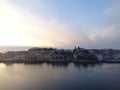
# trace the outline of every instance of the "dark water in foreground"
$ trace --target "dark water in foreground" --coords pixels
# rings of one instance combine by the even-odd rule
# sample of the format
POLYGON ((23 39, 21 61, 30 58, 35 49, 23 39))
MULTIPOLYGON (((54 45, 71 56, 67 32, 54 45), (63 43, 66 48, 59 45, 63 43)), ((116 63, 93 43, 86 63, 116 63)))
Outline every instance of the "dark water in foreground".
POLYGON ((0 66, 0 90, 120 90, 120 64, 75 64, 71 63, 67 64, 55 64, 57 63, 51 64, 44 63, 38 64, 5 64, 1 63, 0 66))

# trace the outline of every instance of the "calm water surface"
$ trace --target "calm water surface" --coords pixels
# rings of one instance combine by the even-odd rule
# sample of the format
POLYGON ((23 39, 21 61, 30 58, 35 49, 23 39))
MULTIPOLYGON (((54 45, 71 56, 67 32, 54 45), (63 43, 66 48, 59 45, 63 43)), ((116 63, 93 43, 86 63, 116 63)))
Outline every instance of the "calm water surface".
POLYGON ((58 63, 60 64, 54 63, 50 64, 46 63, 36 64, 6 64, 0 63, 0 90, 120 90, 120 64, 78 64, 70 63, 66 64, 58 63))

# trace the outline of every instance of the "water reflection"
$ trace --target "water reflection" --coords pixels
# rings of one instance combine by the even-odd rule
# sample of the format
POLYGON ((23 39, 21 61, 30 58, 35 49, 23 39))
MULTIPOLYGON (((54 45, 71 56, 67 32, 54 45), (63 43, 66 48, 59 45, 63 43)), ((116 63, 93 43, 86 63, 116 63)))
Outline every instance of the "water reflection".
POLYGON ((120 69, 120 65, 118 64, 109 64, 85 63, 84 64, 78 63, 61 63, 56 62, 52 63, 4 63, 6 64, 2 63, 0 65, 0 90, 99 90, 97 89, 104 90, 109 90, 112 88, 115 90, 117 86, 117 90, 119 90, 120 88, 120 84, 119 86, 120 80, 120 73, 118 72, 120 69))
POLYGON ((6 68, 6 65, 2 63, 0 63, 0 68, 6 68))
POLYGON ((16 63, 4 63, 7 67, 12 66, 16 63))
POLYGON ((93 67, 97 66, 101 67, 103 64, 104 63, 74 63, 74 66, 79 69, 82 68, 90 68, 88 67, 95 68, 93 67))
POLYGON ((38 62, 40 63, 34 62, 27 62, 22 64, 27 65, 42 65, 46 62, 38 62))
POLYGON ((46 64, 48 66, 52 66, 53 68, 62 67, 66 68, 71 64, 75 65, 73 66, 79 69, 82 68, 89 68, 89 67, 93 68, 97 66, 101 67, 103 64, 104 63, 76 63, 62 62, 38 62, 40 63, 34 62, 35 63, 31 62, 33 63, 28 62, 26 63, 2 63, 0 64, 0 68, 8 66, 12 66, 16 64, 20 64, 29 65, 37 65, 42 66, 40 65, 46 64))
POLYGON ((50 63, 47 63, 47 65, 49 65, 53 67, 53 68, 57 68, 61 67, 66 68, 68 67, 69 63, 65 62, 67 63, 59 62, 54 62, 50 63))

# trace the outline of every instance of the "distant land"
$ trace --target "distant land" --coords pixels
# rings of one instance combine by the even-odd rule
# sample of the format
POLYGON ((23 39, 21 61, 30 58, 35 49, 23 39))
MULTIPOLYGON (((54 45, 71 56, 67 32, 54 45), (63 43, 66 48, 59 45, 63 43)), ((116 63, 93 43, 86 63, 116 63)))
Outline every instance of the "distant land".
MULTIPOLYGON (((50 47, 45 47, 31 46, 0 46, 0 52, 3 53, 9 51, 27 51, 28 49, 36 47, 41 48, 48 48, 50 47)), ((114 48, 87 48, 90 49, 112 49, 114 48)), ((70 48, 62 48, 65 49, 72 49, 70 48)), ((57 49, 63 49, 59 47, 58 47, 57 49)), ((114 49, 115 50, 120 50, 120 49, 114 49)), ((55 46, 55 48, 56 48, 56 47, 55 46)))
MULTIPOLYGON (((26 51, 31 48, 37 47, 38 48, 50 48, 48 47, 33 46, 0 46, 0 53, 4 53, 10 51, 26 51)), ((58 49, 61 49, 59 46, 58 49)), ((56 48, 56 47, 55 46, 55 48, 56 48)), ((65 49, 65 48, 64 47, 64 49, 65 49)))
POLYGON ((3 52, 12 51, 20 51, 25 50, 25 51, 29 49, 30 48, 32 48, 32 46, 0 46, 0 52, 5 53, 3 52))

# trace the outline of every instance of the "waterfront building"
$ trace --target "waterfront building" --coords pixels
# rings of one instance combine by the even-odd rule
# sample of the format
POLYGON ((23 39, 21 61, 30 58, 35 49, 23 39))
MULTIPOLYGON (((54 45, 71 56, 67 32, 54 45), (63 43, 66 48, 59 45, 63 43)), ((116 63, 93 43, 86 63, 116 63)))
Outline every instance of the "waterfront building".
POLYGON ((103 55, 99 54, 98 56, 97 54, 97 58, 99 62, 103 61, 103 55))

